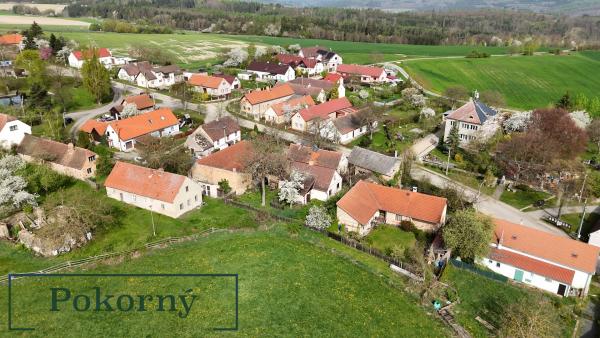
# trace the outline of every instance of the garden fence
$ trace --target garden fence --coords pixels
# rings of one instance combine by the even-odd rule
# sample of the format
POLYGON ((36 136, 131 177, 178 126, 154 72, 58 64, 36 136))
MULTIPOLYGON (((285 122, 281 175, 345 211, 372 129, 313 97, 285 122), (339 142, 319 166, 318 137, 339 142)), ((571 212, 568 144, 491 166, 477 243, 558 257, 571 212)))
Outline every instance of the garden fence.
POLYGON ((508 278, 504 276, 491 271, 483 270, 473 265, 460 261, 453 259, 449 259, 452 265, 461 269, 465 269, 490 279, 505 283, 508 281, 508 278))

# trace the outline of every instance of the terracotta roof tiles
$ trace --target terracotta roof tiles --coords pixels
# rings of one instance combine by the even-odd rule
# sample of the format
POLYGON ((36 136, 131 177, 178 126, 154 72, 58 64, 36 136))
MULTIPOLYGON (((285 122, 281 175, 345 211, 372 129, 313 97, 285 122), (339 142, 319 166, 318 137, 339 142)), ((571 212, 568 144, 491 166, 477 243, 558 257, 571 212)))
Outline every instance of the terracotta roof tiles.
POLYGON ((254 91, 246 94, 244 97, 253 105, 274 100, 283 98, 294 95, 294 91, 292 89, 289 85, 284 84, 284 85, 277 86, 271 89, 254 91))

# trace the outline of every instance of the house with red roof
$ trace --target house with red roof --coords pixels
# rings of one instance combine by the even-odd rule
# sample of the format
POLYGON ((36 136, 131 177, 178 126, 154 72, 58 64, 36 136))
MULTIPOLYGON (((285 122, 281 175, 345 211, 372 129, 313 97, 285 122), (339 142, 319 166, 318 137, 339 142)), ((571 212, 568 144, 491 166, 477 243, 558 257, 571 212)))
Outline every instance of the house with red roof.
POLYGON ((425 231, 435 231, 445 223, 447 211, 447 200, 444 198, 412 191, 389 187, 361 180, 346 193, 337 203, 337 216, 339 223, 344 225, 348 231, 356 232, 362 236, 367 235, 372 228, 380 224, 399 225, 404 221, 412 222, 416 228, 425 231))
POLYGON ((315 46, 313 47, 309 47, 301 48, 298 54, 298 56, 305 58, 317 60, 324 64, 324 69, 329 72, 335 72, 338 66, 344 62, 341 56, 330 49, 322 46, 315 46))
POLYGON ((249 141, 244 140, 234 144, 222 150, 213 153, 196 161, 191 170, 191 175, 194 180, 200 184, 204 195, 215 197, 219 197, 222 193, 219 187, 219 182, 226 180, 234 193, 240 195, 246 192, 252 186, 252 179, 251 175, 245 172, 246 167, 251 159, 253 150, 252 145, 249 141))
MULTIPOLYGON (((171 136, 179 133, 179 122, 177 118, 169 108, 161 108, 150 112, 107 123, 105 133, 109 146, 119 149, 121 151, 129 151, 134 149, 138 138, 145 136, 160 137, 171 136)), ((91 126, 85 125, 86 129, 91 126)))
POLYGON ((318 132, 325 126, 328 121, 343 116, 354 113, 357 111, 346 97, 336 99, 303 109, 294 114, 291 120, 293 129, 304 132, 309 132, 313 133, 318 132))
POLYGON ((239 89, 241 89, 241 83, 238 77, 232 75, 228 75, 220 73, 216 73, 212 76, 224 78, 229 84, 232 90, 239 89))
POLYGON ((119 161, 115 165, 104 184, 106 188, 107 196, 116 200, 144 209, 173 218, 177 218, 186 213, 202 206, 202 192, 200 184, 185 176, 166 172, 161 169, 153 169, 119 161))
POLYGON ((271 123, 278 124, 289 123, 293 115, 300 110, 304 109, 311 106, 316 105, 312 97, 308 95, 303 96, 295 97, 289 100, 279 103, 275 104, 268 108, 264 115, 265 121, 271 123))
POLYGON ((225 78, 221 77, 212 76, 201 74, 194 74, 188 79, 187 83, 191 86, 193 90, 199 93, 204 93, 208 94, 212 98, 225 98, 230 94, 232 89, 230 84, 225 78))
POLYGON ((453 129, 456 128, 461 145, 465 145, 472 141, 477 139, 484 140, 494 135, 500 127, 501 123, 500 119, 501 117, 495 109, 491 108, 479 100, 479 96, 476 91, 473 97, 467 103, 457 109, 447 113, 444 119, 444 142, 447 141, 453 129))
POLYGON ((117 105, 112 107, 110 111, 111 115, 118 119, 121 115, 125 106, 130 105, 135 106, 135 115, 142 113, 154 110, 155 108, 155 102, 153 98, 150 94, 146 93, 141 93, 137 95, 131 95, 126 97, 117 105))
POLYGON ((23 35, 16 33, 18 34, 6 34, 0 35, 0 46, 2 46, 3 50, 0 61, 6 61, 14 59, 23 48, 23 35))
MULTIPOLYGON (((326 124, 321 130, 321 136, 335 143, 344 144, 344 145, 349 143, 368 132, 369 130, 368 124, 361 117, 361 112, 357 110, 357 112, 345 115, 329 121, 326 124)), ((376 128, 378 123, 374 120, 372 128, 376 128)))
POLYGON ((265 113, 271 106, 289 100, 294 94, 293 90, 288 84, 284 84, 268 89, 253 91, 244 95, 240 102, 241 113, 252 117, 256 120, 259 120, 263 118, 265 113))
POLYGON ((526 226, 512 223, 504 220, 494 219, 495 227, 489 255, 479 259, 478 263, 493 271, 520 283, 531 286, 562 296, 583 296, 587 295, 594 273, 595 275, 600 248, 566 237, 560 236, 526 226))
POLYGON ((314 58, 306 58, 291 54, 285 54, 284 53, 276 55, 276 59, 282 64, 287 64, 295 70, 299 70, 301 74, 309 76, 313 76, 321 74, 324 69, 323 63, 321 61, 314 58))
MULTIPOLYGON (((347 171, 347 158, 340 152, 316 149, 298 144, 290 144, 287 152, 287 156, 291 170, 300 173, 304 179, 302 188, 300 191, 300 198, 296 203, 305 204, 314 199, 324 201, 337 194, 342 188, 342 178, 341 174, 347 171)), ((280 186, 284 182, 280 181, 280 186)))
POLYGON ((240 141, 241 141, 241 130, 239 124, 232 117, 226 116, 199 126, 193 133, 188 136, 185 143, 196 158, 201 158, 207 156, 212 152, 222 150, 240 141))
MULTIPOLYGON (((113 57, 111 51, 107 48, 99 48, 95 50, 99 60, 99 62, 105 66, 105 68, 111 68, 114 66, 119 66, 124 64, 128 61, 124 58, 119 58, 113 57)), ((93 49, 83 51, 79 50, 71 52, 68 58, 68 62, 70 66, 79 69, 83 66, 84 61, 92 57, 93 49)))
POLYGON ((388 82, 388 76, 385 69, 378 67, 358 65, 356 64, 342 64, 337 67, 337 71, 343 78, 347 79, 355 77, 359 78, 361 83, 369 84, 376 83, 383 83, 388 82))

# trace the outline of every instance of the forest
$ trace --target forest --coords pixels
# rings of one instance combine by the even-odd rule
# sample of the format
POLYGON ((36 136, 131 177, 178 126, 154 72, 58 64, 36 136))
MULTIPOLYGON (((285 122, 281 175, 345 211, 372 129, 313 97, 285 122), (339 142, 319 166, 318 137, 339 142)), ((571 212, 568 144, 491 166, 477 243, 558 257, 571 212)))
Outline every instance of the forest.
POLYGON ((178 29, 218 33, 278 36, 368 42, 380 42, 431 45, 482 44, 505 45, 519 44, 533 38, 542 46, 587 47, 600 44, 600 18, 591 16, 572 17, 520 11, 487 9, 454 11, 406 12, 399 13, 387 12, 374 9, 306 8, 296 8, 252 2, 220 0, 120 0, 106 0, 102 1, 80 0, 65 8, 67 16, 75 17, 88 16, 126 20, 140 24, 153 24, 178 29))

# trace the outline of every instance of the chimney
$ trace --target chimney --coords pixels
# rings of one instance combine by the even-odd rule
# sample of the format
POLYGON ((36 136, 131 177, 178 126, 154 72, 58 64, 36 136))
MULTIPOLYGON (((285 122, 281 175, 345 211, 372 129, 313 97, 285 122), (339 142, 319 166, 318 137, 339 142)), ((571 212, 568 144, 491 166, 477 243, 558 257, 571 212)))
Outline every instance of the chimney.
POLYGON ((475 90, 473 94, 473 98, 476 100, 479 100, 479 94, 478 90, 475 90))

